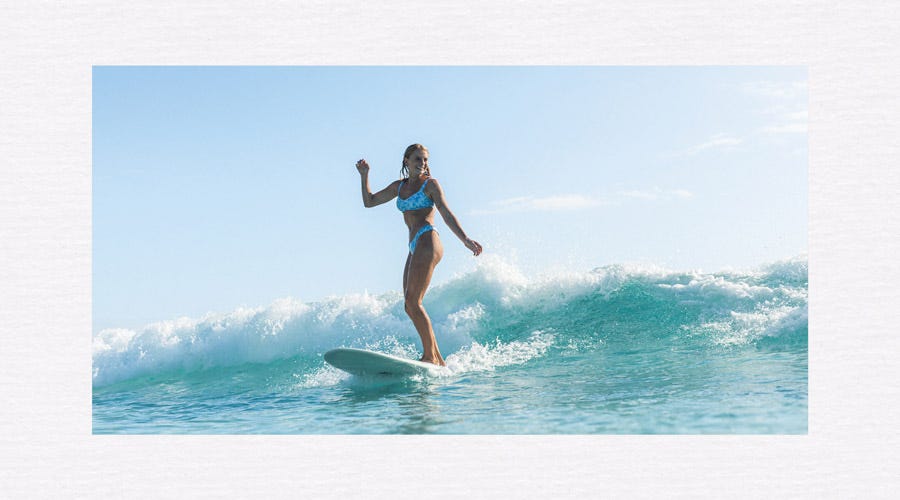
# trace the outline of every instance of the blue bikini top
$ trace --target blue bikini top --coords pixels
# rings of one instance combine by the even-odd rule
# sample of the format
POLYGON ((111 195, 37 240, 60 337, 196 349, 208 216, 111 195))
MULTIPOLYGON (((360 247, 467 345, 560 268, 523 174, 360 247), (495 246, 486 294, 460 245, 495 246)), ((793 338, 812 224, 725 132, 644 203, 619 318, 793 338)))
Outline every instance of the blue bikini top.
POLYGON ((406 199, 402 199, 400 196, 400 190, 404 182, 402 180, 399 188, 398 186, 397 207, 399 210, 404 212, 424 208, 430 208, 435 204, 424 192, 424 188, 430 179, 426 179, 418 191, 406 199))

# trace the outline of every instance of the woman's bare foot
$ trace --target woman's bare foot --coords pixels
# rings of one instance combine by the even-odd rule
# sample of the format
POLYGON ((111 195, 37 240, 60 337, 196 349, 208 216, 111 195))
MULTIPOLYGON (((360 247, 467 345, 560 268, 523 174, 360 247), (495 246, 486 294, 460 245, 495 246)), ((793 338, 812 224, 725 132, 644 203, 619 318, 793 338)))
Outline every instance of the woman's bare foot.
POLYGON ((434 364, 440 366, 446 366, 445 362, 439 354, 436 360, 434 357, 431 357, 427 358, 423 355, 419 360, 421 362, 429 363, 434 364))

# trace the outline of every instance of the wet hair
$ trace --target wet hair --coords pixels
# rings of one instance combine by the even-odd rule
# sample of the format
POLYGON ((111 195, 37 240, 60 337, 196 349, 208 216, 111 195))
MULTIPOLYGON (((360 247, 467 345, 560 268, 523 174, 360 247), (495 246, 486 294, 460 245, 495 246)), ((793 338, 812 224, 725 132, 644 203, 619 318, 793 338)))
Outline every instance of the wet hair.
MULTIPOLYGON (((428 153, 428 149, 422 144, 415 143, 407 147, 404 153, 401 171, 401 177, 405 180, 409 178, 409 171, 405 161, 414 151, 419 150, 428 153)), ((430 170, 427 165, 425 171, 426 175, 430 176, 430 170)))

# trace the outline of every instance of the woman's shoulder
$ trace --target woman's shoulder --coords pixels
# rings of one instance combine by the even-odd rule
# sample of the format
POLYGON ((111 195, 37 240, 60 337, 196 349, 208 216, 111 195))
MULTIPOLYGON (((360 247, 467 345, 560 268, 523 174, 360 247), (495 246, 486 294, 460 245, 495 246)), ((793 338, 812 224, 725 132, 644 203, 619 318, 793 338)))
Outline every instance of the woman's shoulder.
POLYGON ((435 187, 440 185, 437 179, 433 177, 429 176, 426 180, 426 187, 435 187))
POLYGON ((426 179, 426 183, 424 187, 424 190, 427 195, 432 196, 432 195, 442 191, 438 180, 430 176, 426 179))

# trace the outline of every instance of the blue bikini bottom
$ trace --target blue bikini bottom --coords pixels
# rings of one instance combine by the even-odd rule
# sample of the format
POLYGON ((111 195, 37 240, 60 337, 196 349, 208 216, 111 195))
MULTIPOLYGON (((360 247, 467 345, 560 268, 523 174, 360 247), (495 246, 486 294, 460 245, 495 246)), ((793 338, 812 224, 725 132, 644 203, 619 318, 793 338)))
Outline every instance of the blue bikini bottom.
POLYGON ((426 224, 420 228, 413 238, 409 244, 409 248, 410 254, 413 254, 415 250, 417 242, 420 236, 424 233, 428 231, 436 231, 434 227, 430 224, 426 224))

